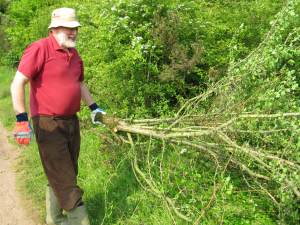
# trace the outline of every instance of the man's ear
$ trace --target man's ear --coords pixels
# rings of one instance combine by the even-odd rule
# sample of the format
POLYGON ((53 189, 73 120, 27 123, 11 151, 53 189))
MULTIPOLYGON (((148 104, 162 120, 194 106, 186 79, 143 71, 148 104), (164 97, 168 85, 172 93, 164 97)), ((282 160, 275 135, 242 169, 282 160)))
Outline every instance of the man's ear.
POLYGON ((54 34, 57 33, 57 28, 50 28, 49 30, 49 34, 50 33, 54 34))

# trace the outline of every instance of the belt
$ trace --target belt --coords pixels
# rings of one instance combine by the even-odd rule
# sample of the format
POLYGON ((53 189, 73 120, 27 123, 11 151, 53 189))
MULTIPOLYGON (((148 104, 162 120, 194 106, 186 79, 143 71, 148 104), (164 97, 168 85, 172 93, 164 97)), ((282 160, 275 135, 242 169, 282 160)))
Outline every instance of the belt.
POLYGON ((75 114, 71 115, 39 115, 32 117, 35 118, 43 117, 48 118, 53 118, 55 120, 68 120, 77 118, 77 115, 75 114))

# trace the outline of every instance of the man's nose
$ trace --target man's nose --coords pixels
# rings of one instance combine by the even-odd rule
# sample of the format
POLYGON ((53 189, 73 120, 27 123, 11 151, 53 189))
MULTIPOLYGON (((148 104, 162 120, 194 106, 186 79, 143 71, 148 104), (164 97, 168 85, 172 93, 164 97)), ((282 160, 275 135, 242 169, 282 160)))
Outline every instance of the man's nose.
POLYGON ((69 31, 68 34, 72 35, 76 35, 78 30, 76 29, 78 28, 72 28, 67 31, 69 31))

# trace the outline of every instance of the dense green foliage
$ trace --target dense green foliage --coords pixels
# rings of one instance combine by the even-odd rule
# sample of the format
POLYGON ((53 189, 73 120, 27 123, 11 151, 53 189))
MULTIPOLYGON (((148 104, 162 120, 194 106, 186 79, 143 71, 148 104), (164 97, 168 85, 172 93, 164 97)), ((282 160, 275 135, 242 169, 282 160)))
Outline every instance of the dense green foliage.
MULTIPOLYGON (((297 0, 234 1, 182 0, 137 0, 109 1, 83 0, 79 2, 74 0, 13 0, 0 2, 0 42, 1 48, 6 50, 0 53, 2 64, 17 66, 25 46, 33 41, 46 36, 50 12, 57 7, 66 6, 76 8, 82 25, 79 32, 78 49, 84 61, 85 69, 85 79, 96 101, 109 112, 124 118, 159 117, 173 116, 186 100, 202 94, 181 111, 181 115, 196 112, 207 114, 207 118, 220 118, 224 121, 239 113, 260 114, 300 112, 300 60, 299 49, 300 23, 299 17, 300 7, 297 0)), ((241 153, 240 158, 249 168, 262 174, 268 173, 272 178, 272 182, 260 182, 250 179, 236 167, 228 165, 216 175, 213 163, 203 153, 162 142, 135 137, 134 141, 141 143, 131 150, 127 145, 117 145, 102 136, 98 141, 96 132, 102 132, 102 128, 91 128, 88 122, 90 112, 85 108, 79 113, 82 121, 83 139, 82 149, 86 150, 81 159, 81 183, 86 191, 87 204, 94 225, 99 224, 187 224, 181 215, 204 224, 299 224, 299 200, 284 181, 291 179, 296 187, 300 186, 299 174, 286 169, 283 164, 273 165, 271 160, 264 170, 241 153), (139 167, 150 183, 145 182, 136 172, 135 165, 139 167), (174 207, 168 202, 168 198, 177 202, 174 207), (100 145, 102 152, 96 151, 100 145)), ((237 120, 230 137, 236 139, 241 146, 261 150, 266 154, 272 154, 294 162, 300 163, 300 126, 299 117, 237 120)), ((36 150, 34 146, 24 157, 31 170, 37 162, 37 158, 29 158, 36 150)), ((39 167, 33 173, 37 176, 28 178, 37 182, 37 189, 42 187, 43 178, 39 167)), ((39 201, 43 193, 30 191, 37 194, 33 197, 39 201)), ((224 151, 224 161, 231 159, 224 151)), ((203 119, 203 126, 210 126, 203 119)))
POLYGON ((5 53, 6 50, 7 52, 8 46, 8 45, 7 41, 5 37, 4 26, 6 22, 6 12, 8 5, 8 1, 4 0, 1 0, 0 3, 0 58, 4 57, 5 53))
POLYGON ((264 33, 268 30, 270 21, 272 17, 282 5, 282 1, 265 1, 261 2, 243 1, 222 2, 200 1, 150 1, 146 0, 132 1, 75 1, 39 1, 21 0, 10 3, 8 24, 6 31, 12 48, 6 58, 9 64, 17 65, 24 48, 31 42, 47 35, 47 27, 49 23, 49 15, 52 10, 62 5, 76 7, 82 26, 78 43, 78 48, 85 63, 86 73, 86 79, 97 99, 106 108, 116 112, 121 116, 159 116, 168 114, 181 103, 182 98, 189 98, 205 90, 207 85, 223 76, 226 72, 228 64, 233 59, 246 56, 253 48, 259 44, 264 33))

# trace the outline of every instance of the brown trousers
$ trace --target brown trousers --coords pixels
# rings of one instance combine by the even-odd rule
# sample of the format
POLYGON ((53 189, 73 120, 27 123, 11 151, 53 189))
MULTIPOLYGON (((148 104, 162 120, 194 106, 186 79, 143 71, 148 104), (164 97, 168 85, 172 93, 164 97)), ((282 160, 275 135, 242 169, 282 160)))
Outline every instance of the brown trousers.
POLYGON ((76 115, 67 117, 45 116, 37 116, 32 118, 41 161, 50 186, 52 187, 57 198, 60 204, 61 208, 68 211, 78 206, 81 202, 83 192, 77 184, 78 164, 78 160, 80 148, 80 132, 78 119, 76 115))

